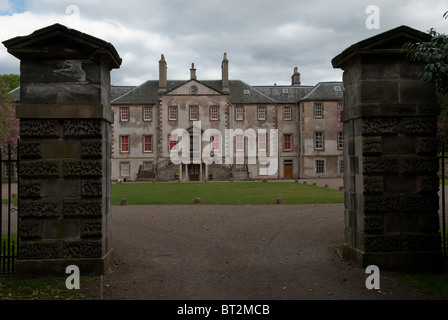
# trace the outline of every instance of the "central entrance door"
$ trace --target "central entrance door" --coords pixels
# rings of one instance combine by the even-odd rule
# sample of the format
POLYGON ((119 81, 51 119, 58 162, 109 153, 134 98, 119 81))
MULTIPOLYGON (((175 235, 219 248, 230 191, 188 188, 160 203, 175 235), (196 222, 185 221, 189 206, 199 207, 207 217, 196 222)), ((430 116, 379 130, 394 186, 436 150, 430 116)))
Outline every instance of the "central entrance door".
POLYGON ((190 181, 199 181, 200 168, 200 164, 190 164, 189 167, 189 173, 190 181))
POLYGON ((284 166, 284 179, 292 179, 293 176, 292 171, 292 163, 285 161, 284 166))

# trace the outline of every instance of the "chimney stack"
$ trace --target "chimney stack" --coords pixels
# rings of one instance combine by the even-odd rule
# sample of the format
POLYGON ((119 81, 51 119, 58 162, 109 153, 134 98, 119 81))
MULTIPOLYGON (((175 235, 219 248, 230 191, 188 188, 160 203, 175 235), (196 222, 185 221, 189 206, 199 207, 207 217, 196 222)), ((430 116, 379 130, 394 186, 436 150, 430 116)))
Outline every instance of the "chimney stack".
POLYGON ((292 82, 292 85, 299 85, 301 84, 300 77, 300 73, 298 71, 298 67, 295 67, 294 69, 294 73, 291 78, 292 82))
POLYGON ((197 79, 196 74, 196 69, 194 67, 194 63, 192 63, 192 66, 190 70, 190 79, 194 79, 195 80, 197 79))
POLYGON ((159 62, 159 91, 166 91, 167 79, 167 63, 166 63, 164 55, 162 53, 161 58, 161 59, 159 62))
POLYGON ((229 61, 227 59, 227 53, 224 53, 224 55, 222 63, 222 90, 225 91, 229 91, 229 84, 228 69, 228 65, 229 61))

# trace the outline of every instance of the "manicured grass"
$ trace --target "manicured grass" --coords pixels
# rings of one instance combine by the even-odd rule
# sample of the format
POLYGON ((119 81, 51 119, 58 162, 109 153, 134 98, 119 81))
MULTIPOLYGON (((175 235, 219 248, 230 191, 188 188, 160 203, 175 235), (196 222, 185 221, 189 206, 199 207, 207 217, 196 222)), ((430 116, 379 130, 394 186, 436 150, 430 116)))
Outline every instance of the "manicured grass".
POLYGON ((283 204, 312 204, 335 203, 343 203, 344 199, 344 195, 343 191, 292 182, 209 182, 205 183, 189 182, 184 182, 180 183, 175 182, 171 183, 124 183, 112 185, 112 205, 120 205, 122 198, 126 198, 129 205, 165 205, 172 204, 177 205, 194 203, 195 198, 201 198, 201 204, 228 205, 263 205, 276 204, 278 198, 281 198, 283 204))

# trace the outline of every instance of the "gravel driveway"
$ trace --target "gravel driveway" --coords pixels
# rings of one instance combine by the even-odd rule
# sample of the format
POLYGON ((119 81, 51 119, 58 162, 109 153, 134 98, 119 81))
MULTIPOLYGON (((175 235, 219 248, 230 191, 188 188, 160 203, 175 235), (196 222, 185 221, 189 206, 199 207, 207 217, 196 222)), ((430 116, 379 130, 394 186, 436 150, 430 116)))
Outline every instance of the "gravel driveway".
POLYGON ((196 205, 176 206, 113 206, 113 245, 115 252, 115 262, 110 271, 99 280, 91 283, 89 299, 140 300, 298 300, 373 300, 430 299, 434 298, 399 280, 396 273, 380 270, 380 290, 367 290, 365 284, 367 276, 365 271, 340 258, 336 247, 344 241, 343 204, 317 205, 223 206, 196 205))

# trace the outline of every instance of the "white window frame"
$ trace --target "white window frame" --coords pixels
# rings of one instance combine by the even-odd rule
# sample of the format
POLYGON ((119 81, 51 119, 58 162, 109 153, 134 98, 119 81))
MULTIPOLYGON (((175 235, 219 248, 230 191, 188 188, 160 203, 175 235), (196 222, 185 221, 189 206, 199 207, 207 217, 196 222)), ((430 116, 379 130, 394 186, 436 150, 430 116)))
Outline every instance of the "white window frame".
POLYGON ((338 163, 339 165, 339 174, 344 174, 344 159, 339 159, 338 163))
POLYGON ((214 151, 220 151, 220 139, 219 135, 214 135, 216 136, 210 136, 211 150, 214 151))
POLYGON ((266 151, 267 149, 267 133, 261 134, 259 132, 258 137, 258 151, 266 151), (260 139, 261 137, 261 141, 260 139))
POLYGON ((243 121, 244 119, 244 106, 236 106, 235 109, 235 120, 238 121, 243 121))
POLYGON ((153 152, 153 136, 151 135, 144 135, 143 138, 143 152, 145 153, 149 153, 153 152), (148 136, 151 140, 150 146, 151 144, 151 149, 149 150, 150 151, 146 150, 146 139, 148 136))
POLYGON ((177 146, 178 142, 179 141, 178 136, 171 135, 169 136, 168 137, 168 151, 176 151, 178 150, 177 146), (171 147, 171 143, 175 141, 176 142, 173 147, 172 149, 171 147))
POLYGON ((147 171, 151 171, 153 168, 152 162, 148 161, 144 161, 146 162, 143 162, 143 170, 147 171), (149 165, 149 169, 148 167, 149 165))
POLYGON ((152 121, 152 107, 143 107, 143 121, 150 122, 148 121, 152 121))
POLYGON ((169 106, 168 111, 168 120, 171 121, 178 121, 178 107, 176 106, 169 106), (175 116, 176 117, 172 117, 173 113, 171 112, 174 112, 175 116))
POLYGON ((129 177, 130 175, 131 170, 130 169, 130 163, 128 162, 120 162, 120 176, 123 177, 129 177))
POLYGON ((210 120, 219 120, 219 106, 210 106, 210 120))
POLYGON ((319 132, 314 132, 314 149, 317 150, 324 150, 324 132, 318 131, 319 132))
POLYGON ((323 103, 315 103, 314 106, 314 118, 323 118, 324 114, 324 107, 323 103))
POLYGON ((190 121, 195 121, 199 120, 199 106, 193 105, 195 106, 189 106, 189 115, 190 121), (193 117, 194 113, 196 113, 196 117, 193 117))
POLYGON ((338 132, 338 150, 342 150, 343 148, 343 132, 338 132))
POLYGON ((283 137, 283 150, 286 151, 292 151, 293 149, 293 134, 284 134, 283 137), (285 143, 286 145, 286 136, 289 136, 290 138, 290 148, 286 148, 285 143))
POLYGON ((284 106, 283 109, 283 120, 292 120, 292 107, 290 106, 284 106), (289 116, 288 114, 289 112, 289 116), (290 111, 287 111, 288 110, 290 111))
POLYGON ((123 122, 129 122, 130 114, 130 108, 128 107, 120 107, 120 121, 123 122))
POLYGON ((235 135, 235 148, 236 152, 244 152, 244 135, 235 135))
POLYGON ((120 153, 129 153, 130 151, 130 136, 128 135, 123 135, 119 136, 119 145, 120 153), (123 150, 123 138, 127 137, 127 150, 123 150))
POLYGON ((267 118, 267 111, 266 106, 257 106, 257 119, 260 121, 265 121, 267 118), (261 117, 260 118, 260 113, 263 116, 261 117))
POLYGON ((325 174, 326 172, 326 163, 325 159, 315 159, 315 173, 318 174, 325 174), (320 165, 318 165, 318 162, 322 164, 322 171, 319 171, 320 167, 320 165))

